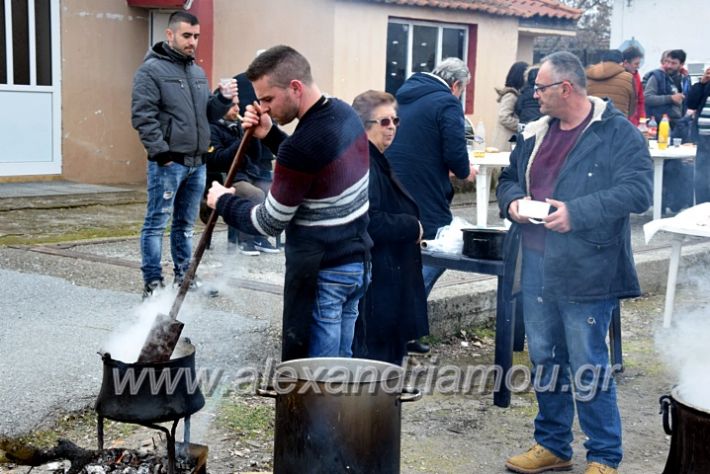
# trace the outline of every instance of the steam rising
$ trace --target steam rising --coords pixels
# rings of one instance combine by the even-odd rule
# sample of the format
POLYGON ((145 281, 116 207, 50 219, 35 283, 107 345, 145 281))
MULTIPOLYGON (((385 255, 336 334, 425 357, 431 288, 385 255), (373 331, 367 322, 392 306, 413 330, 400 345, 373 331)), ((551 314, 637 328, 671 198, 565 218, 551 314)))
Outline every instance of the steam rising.
POLYGON ((156 317, 159 313, 168 314, 176 295, 176 291, 165 289, 145 301, 134 310, 133 314, 128 317, 125 325, 118 327, 104 345, 102 350, 109 353, 112 359, 128 363, 133 363, 137 361, 144 343, 156 317))
POLYGON ((673 320, 673 326, 658 333, 656 339, 659 352, 678 376, 679 390, 683 402, 710 411, 710 351, 708 351, 708 341, 710 337, 710 317, 704 307, 691 313, 675 314, 673 320))

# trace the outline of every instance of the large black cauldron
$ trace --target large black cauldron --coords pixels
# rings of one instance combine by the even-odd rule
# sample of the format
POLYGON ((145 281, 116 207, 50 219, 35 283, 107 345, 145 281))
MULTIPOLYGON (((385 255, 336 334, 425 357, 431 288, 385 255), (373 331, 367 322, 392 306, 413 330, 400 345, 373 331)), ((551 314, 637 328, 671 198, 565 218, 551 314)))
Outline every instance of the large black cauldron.
POLYGON ((102 353, 103 367, 103 377, 101 389, 96 402, 95 408, 98 415, 116 421, 141 424, 174 421, 193 414, 204 406, 205 400, 199 388, 195 370, 195 347, 184 337, 177 345, 172 360, 160 363, 127 363, 112 359, 109 353, 102 353))
POLYGON ((691 474, 710 473, 710 410, 694 406, 683 399, 679 388, 675 387, 672 391, 670 396, 666 395, 660 398, 661 410, 663 417, 663 424, 665 432, 672 436, 670 450, 663 474, 691 474))

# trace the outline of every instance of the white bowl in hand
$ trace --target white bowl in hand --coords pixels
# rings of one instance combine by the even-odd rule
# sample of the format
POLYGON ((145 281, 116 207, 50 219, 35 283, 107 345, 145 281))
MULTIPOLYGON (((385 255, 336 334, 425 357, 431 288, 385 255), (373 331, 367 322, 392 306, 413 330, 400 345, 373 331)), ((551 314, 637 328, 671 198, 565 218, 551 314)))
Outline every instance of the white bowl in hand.
POLYGON ((550 208, 550 204, 546 202, 532 200, 526 199, 522 199, 518 201, 518 214, 525 217, 537 219, 542 219, 548 215, 550 208))

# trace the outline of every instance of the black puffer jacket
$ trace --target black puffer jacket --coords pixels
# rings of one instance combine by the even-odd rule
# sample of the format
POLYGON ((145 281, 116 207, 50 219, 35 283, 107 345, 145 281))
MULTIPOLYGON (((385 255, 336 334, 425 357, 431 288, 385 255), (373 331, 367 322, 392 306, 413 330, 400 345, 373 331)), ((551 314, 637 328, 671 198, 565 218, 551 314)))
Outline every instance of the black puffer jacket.
POLYGON ((184 56, 173 50, 163 41, 155 45, 148 52, 143 62, 134 75, 131 107, 133 127, 137 130, 150 160, 157 161, 155 156, 167 152, 173 153, 169 160, 190 166, 196 166, 202 163, 200 156, 208 151, 210 143, 210 130, 208 117, 217 120, 224 115, 231 105, 231 101, 218 94, 212 97, 205 72, 191 58, 184 56))

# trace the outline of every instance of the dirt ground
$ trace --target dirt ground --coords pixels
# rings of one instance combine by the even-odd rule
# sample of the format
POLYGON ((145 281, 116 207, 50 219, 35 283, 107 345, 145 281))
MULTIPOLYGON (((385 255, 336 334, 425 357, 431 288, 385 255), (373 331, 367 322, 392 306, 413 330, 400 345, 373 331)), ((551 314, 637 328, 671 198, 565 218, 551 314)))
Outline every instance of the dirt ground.
MULTIPOLYGON (((417 402, 402 404, 401 473, 459 473, 490 474, 507 472, 502 465, 507 457, 530 446, 532 434, 532 420, 536 411, 535 397, 529 390, 513 394, 510 408, 500 408, 493 405, 491 391, 479 392, 477 384, 470 394, 453 394, 429 393, 417 402)), ((659 359, 653 337, 659 324, 663 299, 660 295, 649 295, 625 303, 622 310, 624 372, 617 375, 619 403, 623 421, 625 456, 619 472, 630 474, 660 473, 665 463, 670 439, 662 429, 658 397, 669 392, 674 378, 659 359)), ((270 472, 272 465, 273 433, 273 400, 255 396, 249 386, 239 390, 225 393, 208 403, 213 420, 203 438, 194 440, 209 445, 209 472, 224 474, 244 472, 270 472)), ((432 352, 427 356, 412 357, 408 366, 428 370, 453 365, 463 368, 472 365, 493 364, 493 332, 486 328, 474 328, 443 340, 434 340, 432 352)), ((88 448, 95 447, 95 427, 92 413, 62 414, 56 424, 34 438, 51 443, 52 436, 60 435, 88 448)), ((157 435, 143 428, 128 428, 124 425, 109 424, 106 429, 108 446, 138 447, 157 435)), ((576 426, 574 446, 574 473, 584 473, 584 434, 576 426)), ((28 468, 0 464, 0 473, 26 473, 28 468)), ((527 354, 517 353, 513 364, 527 364, 527 354)), ((35 474, 53 472, 40 467, 33 470, 35 474)), ((419 387, 425 387, 425 377, 418 377, 419 387)))

